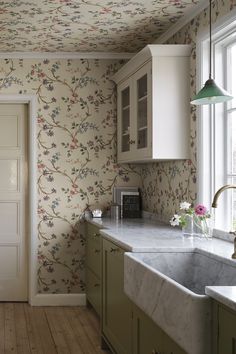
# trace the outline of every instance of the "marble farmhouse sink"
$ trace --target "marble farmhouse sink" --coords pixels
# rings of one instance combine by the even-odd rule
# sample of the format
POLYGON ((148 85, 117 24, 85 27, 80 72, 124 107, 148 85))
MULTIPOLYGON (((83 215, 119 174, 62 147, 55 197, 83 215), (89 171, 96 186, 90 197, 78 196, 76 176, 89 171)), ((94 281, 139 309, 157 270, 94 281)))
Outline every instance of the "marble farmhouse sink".
POLYGON ((125 253, 125 259, 124 286, 125 292, 131 299, 135 303, 145 312, 173 339, 189 354, 207 354, 211 353, 211 333, 212 305, 211 298, 205 295, 205 286, 225 286, 236 285, 236 262, 232 261, 210 254, 205 251, 197 249, 193 251, 185 252, 135 253, 125 253))

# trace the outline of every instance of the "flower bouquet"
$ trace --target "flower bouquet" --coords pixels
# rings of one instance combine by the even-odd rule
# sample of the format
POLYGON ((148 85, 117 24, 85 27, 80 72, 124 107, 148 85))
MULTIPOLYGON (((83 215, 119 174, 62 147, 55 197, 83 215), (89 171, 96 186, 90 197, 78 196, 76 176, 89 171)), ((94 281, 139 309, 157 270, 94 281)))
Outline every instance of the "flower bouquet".
POLYGON ((191 236, 196 235, 207 237, 207 238, 212 237, 212 230, 209 220, 210 222, 211 215, 205 206, 201 204, 196 205, 195 207, 191 207, 191 204, 187 202, 181 202, 180 205, 180 213, 173 216, 170 221, 171 226, 181 226, 184 234, 191 237, 191 236))

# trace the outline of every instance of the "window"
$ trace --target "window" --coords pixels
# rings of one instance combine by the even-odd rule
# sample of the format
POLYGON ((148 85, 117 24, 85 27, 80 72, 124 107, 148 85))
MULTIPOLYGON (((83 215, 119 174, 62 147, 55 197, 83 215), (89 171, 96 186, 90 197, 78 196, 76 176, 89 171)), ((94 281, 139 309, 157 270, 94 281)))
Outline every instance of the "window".
MULTIPOLYGON (((227 123, 227 158, 227 169, 226 173, 227 183, 236 185, 236 38, 232 44, 226 47, 227 51, 227 62, 228 86, 232 93, 235 98, 230 102, 226 108, 225 116, 227 123)), ((231 193, 229 203, 230 203, 229 208, 231 228, 236 231, 236 190, 231 190, 231 193)))
MULTIPOLYGON (((215 32, 213 38, 213 60, 214 76, 217 83, 233 94, 234 99, 224 104, 219 104, 211 106, 201 106, 200 113, 198 131, 198 168, 199 192, 198 197, 199 201, 204 203, 210 208, 214 193, 221 187, 226 184, 236 184, 236 27, 233 22, 226 26, 221 25, 221 29, 215 32)), ((236 189, 231 189, 222 193, 219 199, 218 207, 212 211, 215 215, 215 228, 226 231, 236 230, 236 189)), ((208 61, 209 39, 201 40, 201 79, 202 83, 206 82, 208 70, 208 61)))

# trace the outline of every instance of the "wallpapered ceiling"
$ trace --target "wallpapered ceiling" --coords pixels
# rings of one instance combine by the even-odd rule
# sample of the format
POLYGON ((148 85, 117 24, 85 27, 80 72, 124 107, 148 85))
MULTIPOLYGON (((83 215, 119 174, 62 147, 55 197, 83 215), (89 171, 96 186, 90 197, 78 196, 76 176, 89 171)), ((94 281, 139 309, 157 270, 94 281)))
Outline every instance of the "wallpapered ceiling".
POLYGON ((1 36, 0 51, 44 51, 48 52, 59 51, 93 51, 136 52, 147 44, 152 42, 185 14, 185 12, 195 8, 200 0, 128 0, 58 0, 5 0, 0 2, 0 18, 1 36))

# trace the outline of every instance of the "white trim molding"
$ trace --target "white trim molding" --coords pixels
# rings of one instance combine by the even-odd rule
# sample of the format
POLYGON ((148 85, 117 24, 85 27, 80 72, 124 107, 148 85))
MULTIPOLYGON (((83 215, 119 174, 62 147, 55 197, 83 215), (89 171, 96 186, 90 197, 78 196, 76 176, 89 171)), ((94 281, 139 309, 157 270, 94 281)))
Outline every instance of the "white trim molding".
POLYGON ((115 59, 113 60, 120 59, 129 59, 133 57, 136 53, 132 53, 100 52, 0 52, 0 59, 72 59, 108 59, 115 59))
POLYGON ((28 247, 29 260, 28 265, 29 283, 28 300, 30 304, 33 304, 35 297, 37 293, 37 263, 38 265, 37 250, 38 241, 37 234, 37 178, 36 174, 37 169, 36 146, 36 124, 37 120, 36 109, 36 95, 31 95, 9 94, 8 95, 0 94, 0 103, 24 103, 28 104, 28 120, 29 132, 28 130, 29 144, 28 148, 29 154, 29 208, 30 212, 29 225, 29 249, 28 247))
POLYGON ((30 212, 29 225, 29 243, 28 252, 29 256, 28 269, 29 279, 28 300, 31 306, 84 306, 86 303, 86 294, 39 294, 37 284, 37 273, 38 259, 37 255, 38 247, 37 218, 37 157, 36 128, 37 124, 36 95, 4 94, 0 94, 0 103, 22 103, 28 104, 28 121, 29 131, 28 129, 29 144, 28 148, 29 154, 29 208, 30 212))
POLYGON ((85 306, 86 304, 86 295, 84 294, 37 294, 34 298, 32 303, 30 304, 33 306, 85 306))
MULTIPOLYGON (((227 157, 226 146, 227 136, 226 115, 226 110, 227 106, 222 104, 207 106, 196 106, 197 120, 197 188, 198 202, 205 204, 210 208, 213 197, 217 189, 227 183, 227 157)), ((212 28, 213 68, 213 77, 220 86, 225 87, 228 91, 223 73, 227 72, 226 68, 225 53, 227 47, 235 37, 236 29, 235 17, 236 15, 236 8, 230 12, 223 16, 213 24, 212 28)), ((198 92, 208 78, 209 72, 209 28, 205 27, 197 36, 196 49, 196 91, 198 92)), ((231 227, 231 221, 228 207, 229 201, 227 193, 221 197, 221 202, 216 210, 212 211, 215 216, 215 227, 221 231, 226 230, 231 227)))

